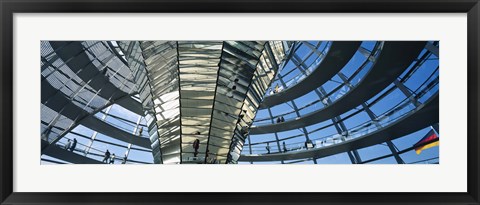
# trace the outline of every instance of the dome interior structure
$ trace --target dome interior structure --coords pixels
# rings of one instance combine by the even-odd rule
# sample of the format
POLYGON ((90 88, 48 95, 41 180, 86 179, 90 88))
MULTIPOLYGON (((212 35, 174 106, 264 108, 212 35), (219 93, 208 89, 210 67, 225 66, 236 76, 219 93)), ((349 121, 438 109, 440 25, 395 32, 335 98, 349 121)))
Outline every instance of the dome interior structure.
POLYGON ((41 41, 41 164, 254 164, 439 164, 439 41, 41 41))

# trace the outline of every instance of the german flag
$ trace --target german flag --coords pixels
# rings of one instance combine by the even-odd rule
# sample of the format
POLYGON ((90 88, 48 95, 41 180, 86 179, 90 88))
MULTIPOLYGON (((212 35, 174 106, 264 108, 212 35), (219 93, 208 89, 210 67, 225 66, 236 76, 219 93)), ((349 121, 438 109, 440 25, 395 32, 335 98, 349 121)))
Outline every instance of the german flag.
POLYGON ((424 150, 432 147, 439 146, 439 138, 436 133, 432 130, 431 131, 427 133, 428 134, 415 144, 412 146, 414 147, 417 154, 418 155, 424 150))

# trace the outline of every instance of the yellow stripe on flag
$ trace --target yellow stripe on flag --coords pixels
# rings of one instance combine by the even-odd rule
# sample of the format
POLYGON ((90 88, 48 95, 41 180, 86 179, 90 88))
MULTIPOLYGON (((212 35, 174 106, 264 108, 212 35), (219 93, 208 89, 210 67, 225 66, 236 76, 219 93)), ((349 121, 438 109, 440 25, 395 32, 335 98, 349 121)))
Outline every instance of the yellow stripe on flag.
POLYGON ((431 148, 437 146, 439 146, 439 141, 437 141, 432 143, 431 143, 423 146, 416 149, 416 154, 419 155, 423 150, 431 148))

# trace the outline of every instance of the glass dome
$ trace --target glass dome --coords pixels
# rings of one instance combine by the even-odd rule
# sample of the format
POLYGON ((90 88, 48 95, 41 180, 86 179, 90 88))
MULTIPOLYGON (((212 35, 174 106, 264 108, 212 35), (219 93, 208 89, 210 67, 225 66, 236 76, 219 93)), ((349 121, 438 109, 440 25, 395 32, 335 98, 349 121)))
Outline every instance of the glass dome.
POLYGON ((41 164, 50 164, 282 164, 300 163, 305 164, 439 164, 439 109, 438 105, 439 73, 439 42, 435 41, 68 41, 41 41, 41 48, 41 151, 41 164))

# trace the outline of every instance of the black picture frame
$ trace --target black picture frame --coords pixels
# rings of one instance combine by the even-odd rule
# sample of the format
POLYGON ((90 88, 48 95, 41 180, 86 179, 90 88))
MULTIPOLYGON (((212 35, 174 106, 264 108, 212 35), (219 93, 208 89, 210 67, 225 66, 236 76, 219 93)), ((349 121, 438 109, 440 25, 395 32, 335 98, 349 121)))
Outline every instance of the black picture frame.
POLYGON ((385 0, 381 1, 371 0, 339 0, 335 1, 327 0, 258 0, 254 1, 238 0, 227 1, 215 0, 145 0, 141 1, 129 0, 107 0, 97 1, 87 0, 83 1, 79 0, 68 1, 64 0, 0 0, 1 20, 0 44, 1 82, 0 96, 1 100, 0 153, 0 204, 7 204, 188 204, 212 204, 216 203, 247 204, 328 204, 332 203, 341 204, 369 203, 424 204, 480 204, 479 193, 479 131, 478 127, 479 107, 479 31, 479 20, 480 6, 477 0, 385 0), (267 192, 263 193, 21 193, 13 192, 13 112, 14 103, 13 97, 13 13, 58 13, 99 13, 126 12, 130 13, 155 12, 181 13, 188 12, 238 12, 242 13, 257 12, 278 13, 282 12, 291 13, 320 12, 337 13, 341 12, 366 13, 411 13, 415 12, 438 13, 467 13, 468 35, 468 165, 468 188, 466 193, 271 193, 267 192))

